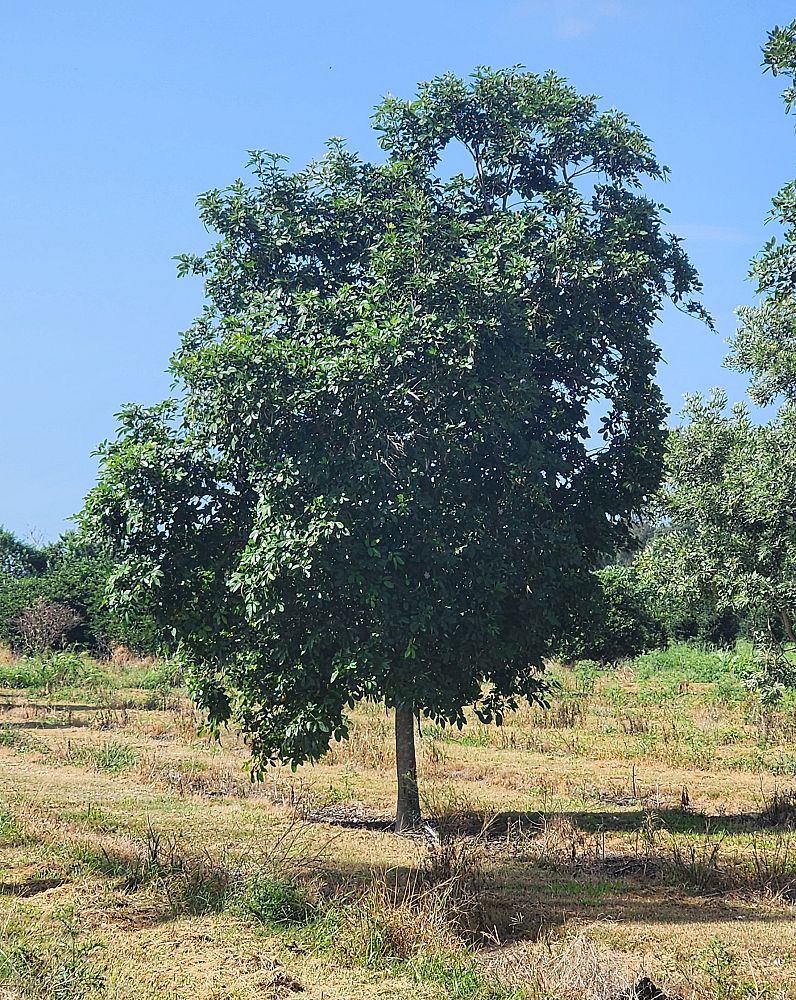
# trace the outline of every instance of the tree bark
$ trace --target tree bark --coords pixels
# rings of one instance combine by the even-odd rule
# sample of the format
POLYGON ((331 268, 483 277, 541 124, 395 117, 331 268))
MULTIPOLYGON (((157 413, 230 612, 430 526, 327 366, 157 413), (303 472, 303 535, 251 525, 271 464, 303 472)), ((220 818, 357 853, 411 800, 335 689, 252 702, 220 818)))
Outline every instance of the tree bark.
POLYGON ((790 617, 784 609, 780 609, 778 613, 786 633, 788 640, 792 643, 796 643, 796 639, 790 617))
POLYGON ((397 801, 395 825, 396 833, 416 828, 420 823, 421 815, 417 777, 414 728, 415 724, 414 710, 410 704, 396 707, 395 718, 395 732, 397 783, 397 801))

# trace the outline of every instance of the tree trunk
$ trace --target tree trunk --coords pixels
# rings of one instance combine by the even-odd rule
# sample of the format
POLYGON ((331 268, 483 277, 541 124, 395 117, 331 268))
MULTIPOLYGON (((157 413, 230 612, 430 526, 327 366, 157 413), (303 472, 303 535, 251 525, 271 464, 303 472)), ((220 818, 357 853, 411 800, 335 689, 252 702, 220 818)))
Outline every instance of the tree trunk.
POLYGON ((396 708, 395 717, 395 731, 397 782, 397 801, 395 825, 396 833, 416 828, 420 822, 421 816, 417 778, 414 726, 416 722, 412 705, 404 705, 396 708))
POLYGON ((790 617, 784 609, 780 609, 778 613, 786 633, 788 640, 792 643, 796 643, 796 639, 790 617))

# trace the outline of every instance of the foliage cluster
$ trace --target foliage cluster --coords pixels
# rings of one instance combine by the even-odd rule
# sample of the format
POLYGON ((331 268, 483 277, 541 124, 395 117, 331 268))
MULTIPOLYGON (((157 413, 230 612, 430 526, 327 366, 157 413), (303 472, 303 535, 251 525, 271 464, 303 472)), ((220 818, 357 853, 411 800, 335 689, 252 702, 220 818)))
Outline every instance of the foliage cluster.
POLYGON ((639 578, 635 568, 628 566, 608 566, 596 572, 597 586, 593 599, 573 623, 561 647, 562 654, 566 659, 579 660, 617 661, 631 658, 647 650, 664 645, 667 637, 664 627, 653 612, 651 594, 639 578))
MULTIPOLYGON (((590 599, 573 618, 559 647, 559 656, 566 660, 593 660, 613 663, 630 659, 648 650, 665 649, 668 644, 690 641, 697 646, 728 648, 747 635, 747 616, 735 605, 717 602, 711 594, 698 595, 679 588, 668 578, 669 558, 662 556, 665 546, 660 543, 644 554, 637 554, 629 562, 610 565, 594 572, 595 586, 590 599)), ((659 532, 654 536, 659 538, 668 532, 659 532)))

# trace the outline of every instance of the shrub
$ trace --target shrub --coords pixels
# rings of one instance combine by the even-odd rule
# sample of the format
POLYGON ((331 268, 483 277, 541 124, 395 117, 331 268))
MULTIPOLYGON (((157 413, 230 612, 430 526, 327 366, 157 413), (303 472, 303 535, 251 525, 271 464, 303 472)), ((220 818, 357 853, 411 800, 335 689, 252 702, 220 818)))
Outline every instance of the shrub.
POLYGON ((16 629, 16 621, 24 609, 30 607, 39 599, 45 598, 41 582, 41 577, 35 576, 19 577, 8 574, 0 574, 0 641, 13 649, 18 647, 18 639, 16 629))
POLYGON ((80 614, 67 604, 50 601, 40 596, 33 604, 19 612, 14 622, 18 645, 29 652, 38 653, 63 648, 72 632, 81 622, 80 614))
POLYGON ((232 909, 250 915, 268 927, 280 926, 303 925, 315 915, 315 908, 309 899, 306 892, 300 885, 287 879, 263 874, 253 874, 246 879, 232 902, 232 909))
POLYGON ((107 556, 74 543, 67 547, 41 579, 41 585, 48 598, 69 604, 81 614, 83 625, 72 634, 71 641, 102 655, 109 655, 113 646, 122 643, 137 653, 153 652, 157 644, 152 621, 141 617, 135 620, 124 621, 111 610, 106 601, 107 582, 114 565, 107 556))

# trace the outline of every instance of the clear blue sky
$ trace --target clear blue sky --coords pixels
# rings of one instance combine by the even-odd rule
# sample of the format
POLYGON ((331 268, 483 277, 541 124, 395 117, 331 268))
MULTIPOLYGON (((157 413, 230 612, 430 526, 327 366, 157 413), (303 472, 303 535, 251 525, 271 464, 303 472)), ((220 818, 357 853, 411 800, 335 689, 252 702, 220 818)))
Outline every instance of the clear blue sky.
POLYGON ((745 381, 720 367, 737 306, 754 298, 746 277, 749 259, 769 234, 764 222, 772 194, 795 173, 796 136, 780 102, 781 81, 761 74, 761 48, 768 28, 796 16, 794 5, 774 0, 454 0, 403 0, 399 3, 248 0, 70 1, 3 4, 0 14, 2 105, 0 112, 0 281, 3 307, 0 338, 0 522, 25 537, 52 539, 63 530, 95 478, 94 447, 115 432, 114 415, 126 401, 152 402, 169 393, 168 358, 203 301, 199 281, 175 278, 174 254, 205 249, 210 238, 197 221, 196 196, 241 176, 249 148, 266 148, 287 154, 297 167, 323 152, 323 140, 338 134, 367 156, 378 155, 368 121, 373 105, 388 92, 411 97, 416 83, 449 70, 466 75, 478 64, 557 70, 579 88, 628 113, 652 139, 659 159, 672 169, 671 181, 652 192, 671 207, 671 229, 683 236, 705 283, 705 303, 718 321, 718 336, 672 310, 655 329, 667 362, 659 380, 675 413, 685 392, 723 385, 740 398, 745 381))

